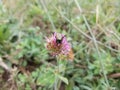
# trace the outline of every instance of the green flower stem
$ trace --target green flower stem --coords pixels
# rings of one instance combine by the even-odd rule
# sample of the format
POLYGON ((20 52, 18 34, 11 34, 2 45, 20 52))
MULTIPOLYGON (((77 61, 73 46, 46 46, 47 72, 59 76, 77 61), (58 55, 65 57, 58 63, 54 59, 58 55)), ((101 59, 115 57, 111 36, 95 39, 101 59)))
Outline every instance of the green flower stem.
MULTIPOLYGON (((59 90, 58 86, 58 82, 59 80, 57 76, 58 75, 56 75, 54 87, 54 90, 59 90)), ((59 66, 59 61, 57 57, 57 61, 58 73, 60 71, 59 66)))
POLYGON ((54 86, 54 90, 59 90, 58 85, 58 78, 56 78, 54 86))
MULTIPOLYGON (((54 90, 59 90, 59 89, 61 85, 61 81, 56 75, 56 78, 54 86, 54 90)), ((57 62, 58 72, 59 75, 60 71, 60 64, 64 64, 62 65, 66 66, 66 62, 61 62, 64 60, 59 60, 57 57, 57 62)), ((65 70, 64 70, 61 75, 63 76, 65 72, 65 70)))

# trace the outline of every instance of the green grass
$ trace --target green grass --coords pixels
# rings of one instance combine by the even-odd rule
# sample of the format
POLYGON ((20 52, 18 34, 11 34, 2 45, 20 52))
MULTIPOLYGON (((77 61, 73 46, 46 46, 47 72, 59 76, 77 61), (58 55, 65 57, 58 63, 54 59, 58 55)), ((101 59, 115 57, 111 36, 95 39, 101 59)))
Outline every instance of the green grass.
POLYGON ((1 90, 5 89, 6 90, 53 90, 57 77, 61 82, 59 86, 60 86, 61 90, 120 90, 120 78, 119 80, 120 74, 120 35, 120 5, 119 7, 120 1, 118 0, 14 0, 8 1, 10 0, 4 0, 0 5, 0 58, 2 58, 2 62, 10 68, 10 73, 4 70, 4 68, 0 63, 0 84, 1 90), (54 32, 65 34, 69 42, 71 43, 73 50, 75 56, 73 62, 67 61, 67 63, 63 62, 60 62, 60 65, 57 65, 56 58, 49 55, 45 47, 46 42, 45 37, 50 36, 54 32), (61 72, 56 73, 58 69, 61 72))

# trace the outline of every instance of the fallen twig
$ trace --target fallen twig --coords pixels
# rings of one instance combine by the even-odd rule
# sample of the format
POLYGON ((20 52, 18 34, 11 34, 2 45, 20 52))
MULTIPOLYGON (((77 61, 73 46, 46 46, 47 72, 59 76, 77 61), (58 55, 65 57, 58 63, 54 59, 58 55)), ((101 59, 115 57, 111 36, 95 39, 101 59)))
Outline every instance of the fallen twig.
POLYGON ((120 78, 120 73, 114 73, 109 75, 108 74, 108 78, 120 78))

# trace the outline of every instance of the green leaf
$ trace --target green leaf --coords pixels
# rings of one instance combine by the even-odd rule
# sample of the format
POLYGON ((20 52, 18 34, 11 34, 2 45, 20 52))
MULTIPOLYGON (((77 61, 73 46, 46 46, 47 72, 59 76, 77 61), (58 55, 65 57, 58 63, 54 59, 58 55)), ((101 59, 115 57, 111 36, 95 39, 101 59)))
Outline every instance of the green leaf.
POLYGON ((73 90, 80 90, 79 87, 75 86, 74 85, 73 90))
POLYGON ((32 90, 29 84, 26 84, 25 90, 32 90))
POLYGON ((57 74, 56 74, 58 78, 68 85, 68 79, 64 77, 57 74))
POLYGON ((23 83, 25 83, 27 78, 25 75, 19 74, 18 76, 19 80, 23 83))
POLYGON ((93 89, 85 85, 80 85, 81 88, 87 90, 91 90, 93 89))
POLYGON ((37 80, 37 85, 41 85, 45 86, 49 85, 53 85, 55 80, 55 76, 52 72, 48 71, 49 72, 42 73, 40 74, 37 80))
POLYGON ((10 31, 6 25, 0 25, 0 43, 4 43, 2 42, 9 39, 8 38, 10 37, 10 31))

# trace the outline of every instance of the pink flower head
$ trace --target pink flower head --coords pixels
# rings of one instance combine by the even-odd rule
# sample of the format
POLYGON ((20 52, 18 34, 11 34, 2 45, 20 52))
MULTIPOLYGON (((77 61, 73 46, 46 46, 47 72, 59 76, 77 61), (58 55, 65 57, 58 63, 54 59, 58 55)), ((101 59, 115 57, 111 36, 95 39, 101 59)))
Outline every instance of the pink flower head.
POLYGON ((46 38, 47 42, 47 48, 53 56, 64 54, 62 55, 68 55, 69 51, 70 53, 71 47, 66 38, 65 35, 60 34, 56 33, 55 33, 51 36, 52 37, 46 38))

